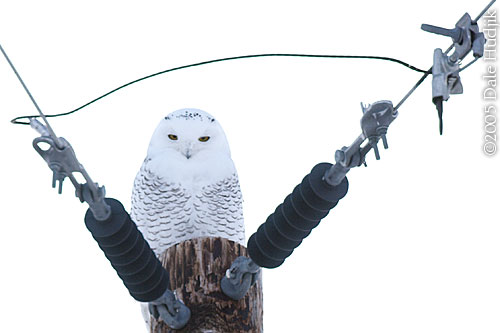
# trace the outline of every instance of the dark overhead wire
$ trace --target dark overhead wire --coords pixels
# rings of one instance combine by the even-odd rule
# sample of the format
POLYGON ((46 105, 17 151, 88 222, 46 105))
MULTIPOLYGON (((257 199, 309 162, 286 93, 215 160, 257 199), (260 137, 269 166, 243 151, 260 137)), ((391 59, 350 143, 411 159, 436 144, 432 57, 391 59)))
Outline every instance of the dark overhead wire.
MULTIPOLYGON (((389 57, 375 56, 363 56, 341 55, 325 55, 303 54, 275 53, 270 54, 260 54, 240 56, 231 57, 212 60, 186 65, 165 70, 149 75, 143 77, 127 83, 112 90, 102 95, 79 107, 70 111, 62 113, 45 115, 46 118, 53 117, 57 117, 69 115, 78 111, 124 88, 133 84, 159 75, 179 70, 214 63, 232 60, 265 57, 295 57, 318 58, 329 58, 352 59, 371 59, 388 61, 400 64, 414 71, 422 73, 427 73, 427 71, 418 68, 398 59, 389 57)), ((29 121, 21 121, 21 119, 37 118, 40 115, 32 115, 30 116, 20 116, 11 120, 12 123, 17 124, 29 125, 29 121)))

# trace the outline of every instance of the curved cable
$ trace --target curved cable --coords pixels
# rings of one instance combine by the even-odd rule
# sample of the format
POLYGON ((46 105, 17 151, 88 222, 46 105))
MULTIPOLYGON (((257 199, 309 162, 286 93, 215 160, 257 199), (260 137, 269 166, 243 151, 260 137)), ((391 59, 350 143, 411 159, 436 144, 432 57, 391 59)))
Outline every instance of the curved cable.
MULTIPOLYGON (((400 60, 395 58, 378 56, 362 56, 340 55, 324 55, 302 54, 276 53, 271 54, 260 54, 240 56, 230 57, 211 60, 172 68, 148 75, 127 83, 112 90, 102 95, 79 107, 70 111, 62 113, 45 115, 46 118, 53 117, 57 117, 69 115, 78 111, 86 107, 115 92, 133 84, 159 75, 174 71, 198 66, 225 61, 241 59, 264 57, 298 57, 321 58, 365 59, 371 59, 389 61, 397 63, 417 72, 426 73, 427 71, 418 68, 400 60)), ((11 123, 16 124, 29 125, 29 121, 21 121, 21 119, 27 119, 41 117, 38 115, 32 115, 28 116, 20 116, 11 120, 11 123)))

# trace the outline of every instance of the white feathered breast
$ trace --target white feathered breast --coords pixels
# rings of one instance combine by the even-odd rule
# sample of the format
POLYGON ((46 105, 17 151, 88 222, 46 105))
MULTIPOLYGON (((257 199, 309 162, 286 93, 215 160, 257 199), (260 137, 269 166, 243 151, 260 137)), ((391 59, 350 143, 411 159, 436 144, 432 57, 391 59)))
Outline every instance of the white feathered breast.
POLYGON ((148 164, 146 160, 135 179, 132 200, 131 218, 135 222, 155 253, 159 255, 171 246, 189 239, 204 236, 225 238, 243 244, 245 240, 242 199, 238 177, 236 173, 219 181, 200 187, 184 187, 179 183, 166 181, 161 177, 148 170, 148 164))

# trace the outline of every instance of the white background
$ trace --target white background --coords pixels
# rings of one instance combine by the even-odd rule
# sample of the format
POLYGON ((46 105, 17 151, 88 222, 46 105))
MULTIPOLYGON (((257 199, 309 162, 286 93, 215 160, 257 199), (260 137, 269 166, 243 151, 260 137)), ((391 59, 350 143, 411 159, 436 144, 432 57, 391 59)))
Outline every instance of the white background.
MULTIPOLYGON (((356 168, 349 173, 350 188, 347 195, 279 269, 264 271, 264 324, 266 332, 500 332, 500 278, 499 157, 489 158, 483 154, 484 120, 482 93, 485 87, 486 63, 481 60, 462 74, 465 94, 452 97, 444 106, 444 135, 439 137, 437 113, 431 101, 431 80, 427 80, 404 105, 388 132, 389 150, 381 150, 381 161, 368 154, 368 168, 356 168)), ((122 84, 160 70, 216 58, 261 53, 305 53, 392 56, 424 69, 431 67, 434 47, 448 48, 449 39, 420 31, 423 22, 452 28, 466 10, 475 17, 488 1, 356 1, 141 1, 4 1, 0 6, 0 41, 45 113, 67 112, 122 84)), ((57 134, 71 141, 79 159, 96 182, 106 185, 108 196, 121 200, 128 210, 133 179, 143 160, 151 134, 162 116, 181 107, 202 108, 217 117, 227 132, 245 198, 246 233, 248 238, 317 162, 334 161, 334 151, 352 142, 360 132, 361 102, 368 103, 388 98, 396 104, 422 75, 393 63, 376 61, 291 58, 262 58, 225 62, 173 72, 130 86, 71 116, 49 120, 57 134)), ((61 196, 50 188, 51 172, 30 145, 37 134, 27 126, 12 126, 8 121, 15 116, 37 112, 6 62, 0 58, 0 132, 2 136, 2 211, 0 253, 3 268, 0 276, 1 332, 143 332, 144 326, 138 305, 129 295, 82 222, 87 207, 76 199, 68 180, 61 196)))

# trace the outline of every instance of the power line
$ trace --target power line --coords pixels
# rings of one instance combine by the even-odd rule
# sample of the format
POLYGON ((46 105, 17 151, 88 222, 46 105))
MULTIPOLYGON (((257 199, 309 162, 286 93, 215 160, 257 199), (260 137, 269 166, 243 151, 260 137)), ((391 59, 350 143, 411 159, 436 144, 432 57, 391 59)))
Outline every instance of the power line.
MULTIPOLYGON (((377 56, 364 56, 342 55, 326 55, 304 54, 276 53, 270 54, 260 54, 239 56, 216 59, 172 68, 149 75, 143 77, 127 83, 112 90, 102 95, 79 107, 70 111, 62 113, 45 115, 46 118, 53 117, 57 117, 69 115, 78 111, 126 87, 136 83, 159 75, 178 70, 214 63, 232 60, 267 57, 293 57, 316 58, 327 58, 350 59, 368 59, 388 61, 400 64, 414 71, 422 73, 426 73, 426 71, 411 65, 401 60, 389 57, 377 56)), ((20 116, 11 120, 12 123, 17 124, 29 125, 29 121, 19 121, 22 119, 36 118, 40 115, 32 115, 30 116, 20 116)))
MULTIPOLYGON (((43 115, 36 104, 35 104, 41 115, 20 116, 11 120, 12 123, 17 124, 29 125, 30 121, 19 121, 22 119, 26 119, 42 117, 47 123, 46 118, 53 117, 57 117, 69 115, 78 111, 86 107, 115 92, 133 84, 159 75, 178 70, 225 61, 243 59, 265 57, 298 57, 321 58, 359 59, 371 59, 389 61, 397 63, 410 69, 424 74, 403 98, 394 108, 395 113, 399 108, 425 80, 432 72, 432 67, 426 71, 411 65, 398 59, 389 57, 373 56, 330 55, 299 54, 281 53, 274 53, 270 54, 260 54, 239 56, 216 59, 172 68, 149 75, 143 77, 127 83, 112 90, 102 95, 79 107, 68 112, 48 115, 43 115)), ((473 22, 476 23, 497 0, 491 0, 489 4, 483 9, 473 22)), ((475 59, 460 70, 461 72, 474 63, 478 59, 475 59)), ((446 54, 454 48, 454 43, 445 52, 446 54)), ((33 101, 31 94, 27 91, 33 101)), ((8 62, 12 65, 7 57, 8 62)), ((1 49, 5 56, 5 52, 1 49)), ((17 71, 14 70, 18 76, 17 71)))

